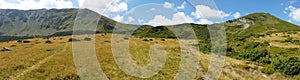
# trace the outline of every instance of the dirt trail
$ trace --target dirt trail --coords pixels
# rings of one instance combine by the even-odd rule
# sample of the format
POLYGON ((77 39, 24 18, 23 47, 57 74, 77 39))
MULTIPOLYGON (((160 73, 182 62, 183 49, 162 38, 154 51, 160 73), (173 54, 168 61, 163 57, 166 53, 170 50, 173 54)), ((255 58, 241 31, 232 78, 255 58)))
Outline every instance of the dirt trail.
POLYGON ((33 71, 34 70, 39 68, 40 66, 48 61, 56 55, 61 53, 65 52, 68 46, 68 43, 66 43, 65 46, 61 52, 57 53, 47 57, 36 64, 28 68, 20 73, 18 73, 15 75, 11 76, 9 80, 18 80, 19 77, 23 76, 29 72, 33 71))

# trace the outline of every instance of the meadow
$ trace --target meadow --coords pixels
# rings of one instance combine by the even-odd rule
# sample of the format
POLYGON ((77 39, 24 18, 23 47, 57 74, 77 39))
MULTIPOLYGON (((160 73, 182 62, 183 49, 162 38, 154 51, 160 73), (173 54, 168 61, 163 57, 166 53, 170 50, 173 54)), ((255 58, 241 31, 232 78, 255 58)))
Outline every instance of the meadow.
MULTIPOLYGON (((75 66, 72 51, 72 44, 69 40, 72 36, 63 36, 59 37, 52 37, 48 39, 39 38, 33 39, 28 39, 31 43, 26 43, 14 41, 4 42, 0 43, 0 47, 8 47, 13 49, 13 51, 0 52, 0 79, 3 80, 9 79, 10 80, 59 80, 63 79, 66 80, 75 80, 79 79, 75 66), (50 39, 51 43, 45 43, 50 39)), ((128 75, 119 68, 114 60, 111 47, 111 34, 96 34, 95 40, 96 52, 97 57, 102 69, 108 78, 112 80, 166 80, 173 79, 177 72, 182 55, 178 40, 177 39, 155 38, 143 38, 135 36, 130 37, 130 54, 135 63, 141 66, 145 66, 150 62, 150 58, 148 54, 151 45, 158 44, 162 45, 166 49, 168 60, 167 58, 166 63, 160 72, 150 78, 146 79, 139 78, 128 75)), ((279 72, 275 72, 271 74, 264 73, 260 70, 269 65, 267 64, 262 64, 258 62, 235 58, 227 57, 226 58, 225 64, 222 68, 222 72, 219 79, 221 80, 244 79, 256 79, 260 80, 281 79, 300 79, 300 76, 287 76, 279 72)), ((250 38, 246 40, 247 43, 252 42, 262 42, 269 41, 270 43, 269 49, 274 50, 271 48, 295 48, 299 47, 299 44, 287 43, 285 45, 277 44, 276 42, 285 44, 285 42, 279 42, 287 39, 283 33, 278 33, 276 37, 275 34, 270 35, 274 37, 250 38)), ((211 59, 211 55, 208 53, 203 53, 201 52, 199 56, 199 65, 201 69, 197 71, 197 76, 193 79, 200 80, 204 78, 209 66, 211 59)), ((293 39, 299 39, 300 37, 299 33, 290 35, 293 39)), ((79 39, 79 43, 83 41, 88 42, 83 39, 79 39)), ((204 41, 199 40, 200 43, 204 41)))

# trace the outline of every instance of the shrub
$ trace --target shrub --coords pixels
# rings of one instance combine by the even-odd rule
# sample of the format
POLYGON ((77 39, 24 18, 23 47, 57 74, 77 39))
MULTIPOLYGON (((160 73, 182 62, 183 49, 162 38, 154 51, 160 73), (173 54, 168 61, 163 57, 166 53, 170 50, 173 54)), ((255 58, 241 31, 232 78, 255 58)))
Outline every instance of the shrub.
POLYGON ((50 49, 46 49, 46 51, 54 51, 50 49))
POLYGON ((23 43, 30 43, 32 41, 27 40, 24 40, 23 43))
POLYGON ((150 40, 146 39, 143 39, 143 41, 147 41, 146 42, 150 40))
POLYGON ((16 47, 18 45, 12 45, 9 47, 16 47))
POLYGON ((300 72, 300 59, 297 57, 291 57, 285 58, 281 57, 281 58, 274 59, 274 61, 272 61, 272 65, 276 71, 279 71, 285 73, 287 75, 298 75, 300 72))
POLYGON ((276 72, 275 71, 274 68, 270 65, 266 66, 265 67, 261 69, 261 72, 268 74, 272 74, 276 72))
POLYGON ((129 40, 129 38, 127 37, 125 37, 122 39, 129 40))
POLYGON ((54 78, 50 79, 53 80, 80 80, 80 79, 79 75, 74 74, 70 74, 72 75, 60 76, 59 75, 54 78))
POLYGON ((52 41, 48 40, 46 40, 45 43, 48 44, 52 43, 52 41))
POLYGON ((71 42, 76 41, 80 41, 80 40, 73 38, 71 38, 67 41, 71 42))
POLYGON ((161 39, 161 41, 167 41, 165 39, 161 39))
POLYGON ((293 40, 293 38, 289 37, 285 40, 283 41, 286 42, 292 42, 293 40))
POLYGON ((253 49, 259 46, 261 44, 258 42, 252 42, 248 44, 246 44, 248 45, 243 48, 247 49, 253 49))
POLYGON ((269 53, 266 49, 249 49, 251 50, 247 50, 240 52, 240 56, 245 59, 247 59, 251 61, 257 61, 262 58, 267 56, 269 53))
POLYGON ((85 41, 92 41, 92 38, 86 38, 88 37, 84 38, 85 41))
POLYGON ((103 42, 111 42, 107 40, 106 40, 103 42))
POLYGON ((271 62, 270 58, 266 57, 263 57, 259 59, 258 62, 261 63, 270 64, 271 62))
POLYGON ((265 42, 261 45, 264 46, 270 46, 270 43, 269 42, 265 42))
POLYGON ((20 70, 25 69, 27 68, 23 65, 17 65, 19 66, 15 66, 14 69, 15 70, 20 70))
POLYGON ((148 39, 151 41, 153 41, 153 39, 148 39))
POLYGON ((300 49, 298 48, 289 48, 290 51, 298 51, 300 49))
POLYGON ((21 43, 23 41, 21 40, 17 40, 18 43, 21 43))
POLYGON ((253 37, 255 38, 259 38, 261 36, 258 34, 254 34, 253 37))

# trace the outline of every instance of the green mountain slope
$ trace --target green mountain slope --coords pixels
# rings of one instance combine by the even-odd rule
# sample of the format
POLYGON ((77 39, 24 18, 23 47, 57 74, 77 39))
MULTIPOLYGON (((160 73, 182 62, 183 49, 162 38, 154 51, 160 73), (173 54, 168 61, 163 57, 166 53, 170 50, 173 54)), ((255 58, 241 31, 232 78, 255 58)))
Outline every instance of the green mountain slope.
MULTIPOLYGON (((32 37, 37 36, 62 36, 71 35, 75 19, 79 10, 77 9, 52 9, 48 10, 44 9, 36 10, 20 10, 4 9, 0 9, 0 36, 28 36, 32 37)), ((244 36, 256 34, 264 34, 276 32, 295 31, 299 31, 300 27, 296 25, 287 22, 273 16, 267 13, 255 13, 233 20, 225 21, 225 25, 228 36, 244 36)), ((192 26, 196 34, 199 39, 209 39, 209 32, 206 25, 194 24, 178 24, 180 25, 166 26, 159 26, 155 27, 147 25, 142 26, 132 34, 143 37, 151 37, 170 38, 174 38, 176 37, 172 31, 168 30, 168 27, 175 27, 192 26)), ((97 32, 100 33, 106 32, 107 33, 111 33, 115 27, 118 22, 115 21, 106 17, 102 16, 98 23, 97 32)), ((135 27, 141 25, 134 25, 118 23, 124 27, 135 27)), ((94 11, 89 11, 92 12, 94 11)))
POLYGON ((225 23, 227 27, 227 32, 231 34, 238 35, 242 35, 259 34, 264 34, 278 32, 295 31, 300 31, 300 27, 296 25, 290 23, 282 20, 268 13, 253 13, 240 18, 234 20, 230 20, 225 23))
MULTIPOLYGON (((71 31, 74 24, 75 19, 79 10, 77 9, 52 9, 48 10, 44 9, 38 10, 29 10, 25 11, 21 10, 1 9, 0 12, 0 35, 5 36, 48 36, 52 34, 54 34, 58 32, 71 31)), ((102 31, 106 30, 108 31, 112 31, 113 27, 114 26, 116 22, 110 19, 102 16, 99 22, 99 29, 103 29, 105 30, 100 30, 98 31, 102 31)))

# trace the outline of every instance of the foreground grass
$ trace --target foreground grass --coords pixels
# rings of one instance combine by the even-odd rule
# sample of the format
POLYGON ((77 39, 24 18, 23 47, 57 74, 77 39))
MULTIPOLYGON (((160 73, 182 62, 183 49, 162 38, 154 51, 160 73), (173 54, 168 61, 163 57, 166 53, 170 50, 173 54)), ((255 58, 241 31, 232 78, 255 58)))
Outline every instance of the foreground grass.
MULTIPOLYGON (((33 39, 29 41, 33 41, 30 44, 18 43, 16 41, 12 41, 8 43, 1 43, 1 47, 8 47, 12 45, 16 45, 16 47, 12 47, 15 51, 7 52, 0 52, 0 72, 0 79, 9 79, 13 76, 15 76, 27 69, 37 64, 48 57, 53 55, 53 57, 42 64, 37 68, 26 73, 18 78, 24 80, 30 80, 65 79, 78 79, 78 77, 75 66, 73 61, 72 48, 72 42, 67 42, 70 36, 66 37, 61 37, 64 39, 60 40, 51 38, 52 44, 45 44, 43 39, 33 39)), ((179 65, 181 54, 179 45, 178 40, 172 39, 164 39, 166 40, 156 39, 152 38, 152 41, 143 41, 143 38, 132 37, 130 41, 130 52, 131 56, 136 63, 141 66, 145 66, 150 62, 150 58, 148 54, 149 49, 151 45, 156 44, 163 45, 167 53, 168 58, 166 64, 158 74, 146 80, 166 80, 173 79, 179 69, 179 65)), ((294 77, 286 77, 280 73, 276 73, 271 75, 263 74, 260 70, 263 66, 256 63, 240 60, 235 59, 226 57, 225 65, 221 74, 220 78, 221 80, 236 79, 257 79, 261 80, 278 79, 291 79, 294 77)), ((105 35, 97 34, 95 40, 96 38, 96 44, 97 57, 102 69, 108 78, 114 80, 139 80, 142 78, 133 77, 124 73, 117 65, 114 60, 111 49, 111 35, 105 35)), ((201 53, 200 58, 199 64, 202 69, 198 71, 195 79, 202 79, 208 68, 211 56, 212 55, 201 53)))

